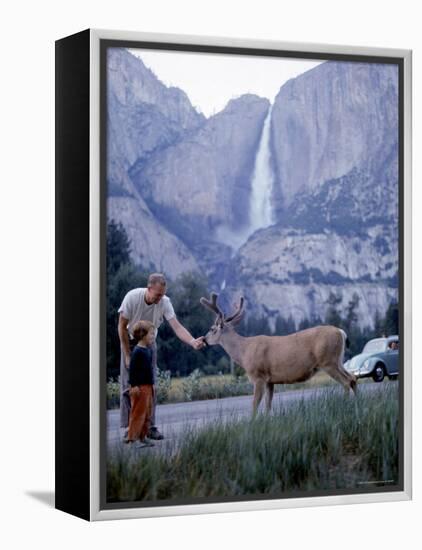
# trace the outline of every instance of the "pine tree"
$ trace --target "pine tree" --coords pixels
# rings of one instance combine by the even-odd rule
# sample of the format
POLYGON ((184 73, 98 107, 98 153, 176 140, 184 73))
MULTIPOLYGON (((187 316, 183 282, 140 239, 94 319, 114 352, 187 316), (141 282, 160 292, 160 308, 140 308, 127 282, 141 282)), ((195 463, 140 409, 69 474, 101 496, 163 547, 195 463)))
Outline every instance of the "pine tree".
POLYGON ((338 310, 338 306, 342 301, 342 295, 337 295, 332 292, 331 291, 328 300, 328 308, 326 314, 325 320, 325 324, 336 326, 340 328, 343 326, 343 321, 338 310))
POLYGON ((296 324, 291 314, 289 317, 286 324, 286 328, 287 334, 291 334, 295 332, 296 332, 296 324))
POLYGON ((386 335, 399 335, 399 307, 397 302, 391 302, 387 310, 385 320, 385 327, 386 335))
POLYGON ((355 292, 352 297, 352 298, 348 303, 346 310, 345 329, 348 333, 352 331, 356 326, 358 320, 357 307, 358 309, 360 299, 358 294, 355 292))
POLYGON ((287 334, 287 323, 285 319, 279 313, 276 318, 274 335, 275 334, 276 335, 282 336, 287 334))
POLYGON ((384 337, 386 336, 385 323, 385 319, 382 318, 380 313, 378 309, 377 309, 375 313, 374 322, 374 326, 372 338, 377 338, 384 337))
POLYGON ((124 228, 120 221, 117 225, 113 219, 108 223, 107 230, 107 249, 106 253, 107 263, 107 275, 109 276, 115 274, 122 265, 130 263, 130 241, 124 228))
POLYGON ((300 330, 304 330, 311 327, 312 326, 311 323, 308 318, 303 318, 300 322, 298 328, 299 332, 300 330))

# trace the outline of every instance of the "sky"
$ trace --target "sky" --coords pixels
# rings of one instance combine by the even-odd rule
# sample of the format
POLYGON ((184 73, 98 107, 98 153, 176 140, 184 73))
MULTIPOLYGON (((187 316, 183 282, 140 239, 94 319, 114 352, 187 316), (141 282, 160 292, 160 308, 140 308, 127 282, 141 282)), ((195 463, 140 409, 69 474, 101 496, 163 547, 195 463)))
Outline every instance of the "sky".
POLYGON ((230 99, 246 93, 252 93, 269 99, 272 104, 280 88, 287 81, 315 67, 324 61, 313 61, 297 59, 198 53, 166 51, 156 51, 137 49, 128 50, 141 59, 165 85, 181 88, 188 96, 193 106, 207 117, 211 116, 224 108, 230 99))

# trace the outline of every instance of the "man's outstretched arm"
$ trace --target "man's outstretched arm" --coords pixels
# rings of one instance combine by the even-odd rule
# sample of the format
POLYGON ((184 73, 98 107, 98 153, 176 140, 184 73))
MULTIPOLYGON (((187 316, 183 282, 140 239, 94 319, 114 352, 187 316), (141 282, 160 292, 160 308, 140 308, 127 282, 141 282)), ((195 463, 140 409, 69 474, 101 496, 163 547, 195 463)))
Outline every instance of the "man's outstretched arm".
POLYGON ((188 330, 178 321, 176 317, 172 317, 168 322, 174 331, 177 337, 183 342, 192 347, 196 350, 202 349, 205 345, 204 340, 203 342, 204 337, 202 336, 196 339, 192 336, 188 330))

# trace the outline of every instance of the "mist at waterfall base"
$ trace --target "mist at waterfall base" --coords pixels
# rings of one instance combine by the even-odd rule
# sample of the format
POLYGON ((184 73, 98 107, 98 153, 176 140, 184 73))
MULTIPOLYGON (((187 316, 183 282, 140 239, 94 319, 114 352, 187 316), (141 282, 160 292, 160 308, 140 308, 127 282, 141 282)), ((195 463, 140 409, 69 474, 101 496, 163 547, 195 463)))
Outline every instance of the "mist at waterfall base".
POLYGON ((265 119, 259 145, 256 156, 251 184, 251 192, 249 208, 249 225, 239 230, 234 230, 228 226, 224 225, 220 225, 215 232, 215 238, 219 241, 229 245, 233 250, 233 254, 247 241, 250 236, 258 230, 269 226, 273 224, 274 220, 272 204, 272 194, 274 181, 274 177, 270 160, 270 140, 271 118, 273 106, 272 104, 265 119))

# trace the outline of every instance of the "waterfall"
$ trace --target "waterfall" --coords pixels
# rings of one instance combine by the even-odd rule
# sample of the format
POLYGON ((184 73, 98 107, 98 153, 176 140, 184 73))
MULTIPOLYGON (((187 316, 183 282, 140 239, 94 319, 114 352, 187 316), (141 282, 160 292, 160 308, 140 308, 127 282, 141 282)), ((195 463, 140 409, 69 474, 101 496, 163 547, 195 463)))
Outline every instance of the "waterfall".
POLYGON ((218 227, 215 234, 216 239, 233 247, 233 254, 242 246, 255 231, 261 228, 268 227, 274 223, 271 200, 274 178, 270 161, 270 153, 271 117, 273 105, 271 105, 266 116, 263 127, 256 156, 251 184, 251 192, 249 208, 249 225, 240 230, 235 231, 229 227, 224 225, 218 227))
POLYGON ((249 235, 258 229, 270 226, 274 223, 271 202, 271 198, 274 179, 270 162, 270 139, 272 104, 263 125, 263 129, 257 154, 251 188, 250 216, 249 235))

